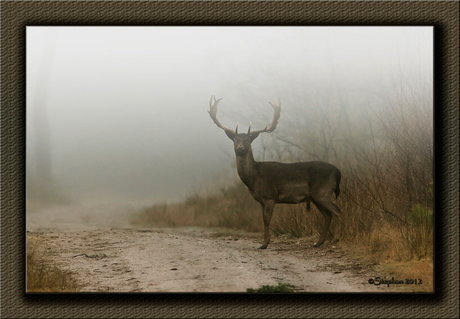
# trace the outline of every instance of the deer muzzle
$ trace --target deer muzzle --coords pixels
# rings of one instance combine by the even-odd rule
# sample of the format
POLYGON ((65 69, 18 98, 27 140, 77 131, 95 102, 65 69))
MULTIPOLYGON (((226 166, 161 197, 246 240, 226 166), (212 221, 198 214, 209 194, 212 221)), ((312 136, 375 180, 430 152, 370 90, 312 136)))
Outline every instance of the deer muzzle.
POLYGON ((245 150, 245 147, 242 145, 237 145, 235 149, 235 150, 237 153, 238 154, 243 154, 245 150))

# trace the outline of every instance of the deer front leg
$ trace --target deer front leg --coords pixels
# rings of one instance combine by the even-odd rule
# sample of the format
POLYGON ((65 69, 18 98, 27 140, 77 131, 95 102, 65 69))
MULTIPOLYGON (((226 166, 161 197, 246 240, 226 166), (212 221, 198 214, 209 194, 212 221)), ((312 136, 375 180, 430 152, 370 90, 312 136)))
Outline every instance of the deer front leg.
POLYGON ((270 241, 270 238, 269 227, 273 212, 275 203, 273 200, 267 200, 269 201, 264 201, 260 204, 262 204, 263 219, 264 225, 264 240, 263 245, 258 248, 259 249, 266 249, 270 241))

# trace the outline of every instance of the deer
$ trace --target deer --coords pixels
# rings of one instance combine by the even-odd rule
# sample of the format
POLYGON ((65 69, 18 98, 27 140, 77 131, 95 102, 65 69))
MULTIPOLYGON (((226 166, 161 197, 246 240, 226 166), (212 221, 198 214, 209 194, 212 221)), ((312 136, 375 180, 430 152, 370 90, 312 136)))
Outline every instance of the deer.
POLYGON ((259 162, 254 160, 251 144, 261 133, 270 133, 275 130, 281 113, 281 99, 278 104, 269 101, 275 111, 271 123, 261 130, 251 131, 251 121, 247 133, 238 133, 238 122, 234 131, 222 125, 217 117, 217 105, 222 98, 218 99, 211 95, 209 115, 217 126, 223 130, 234 143, 234 150, 236 157, 236 164, 237 172, 241 180, 247 187, 253 198, 261 204, 264 228, 264 235, 263 244, 257 249, 266 249, 270 241, 270 223, 276 203, 293 204, 306 203, 306 209, 310 211, 310 201, 316 206, 324 218, 324 223, 318 240, 312 246, 317 247, 321 246, 326 238, 333 215, 337 220, 331 244, 336 244, 340 237, 342 216, 340 208, 332 201, 334 192, 336 200, 340 192, 341 171, 332 164, 321 161, 314 161, 290 163, 284 163, 271 161, 259 162))

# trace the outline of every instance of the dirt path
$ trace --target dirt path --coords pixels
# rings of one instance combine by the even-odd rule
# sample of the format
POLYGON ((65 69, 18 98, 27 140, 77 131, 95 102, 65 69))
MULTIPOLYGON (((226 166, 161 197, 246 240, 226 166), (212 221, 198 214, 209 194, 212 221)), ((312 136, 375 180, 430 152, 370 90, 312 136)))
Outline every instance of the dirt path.
POLYGON ((40 237, 55 261, 61 268, 74 272, 78 282, 84 286, 83 292, 245 292, 247 288, 258 288, 263 285, 275 285, 280 282, 293 284, 297 292, 386 292, 395 291, 393 287, 370 285, 367 280, 376 277, 367 266, 348 259, 340 249, 325 243, 321 248, 313 248, 308 241, 273 238, 268 250, 258 250, 262 234, 231 233, 220 229, 192 228, 168 229, 135 228, 129 224, 129 218, 137 209, 133 207, 105 206, 55 206, 28 213, 27 218, 28 236, 40 237))

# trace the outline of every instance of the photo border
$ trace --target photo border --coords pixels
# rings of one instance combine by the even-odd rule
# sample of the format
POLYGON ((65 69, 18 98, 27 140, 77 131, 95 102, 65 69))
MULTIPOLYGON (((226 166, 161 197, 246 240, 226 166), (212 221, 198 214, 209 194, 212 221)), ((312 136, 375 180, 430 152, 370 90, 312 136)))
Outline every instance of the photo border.
POLYGON ((459 317, 459 283, 459 182, 458 178, 459 82, 459 1, 196 1, 1 1, 1 225, 1 316, 6 317, 36 318, 177 317, 277 317, 361 317, 365 318, 390 317, 459 317), (429 294, 308 294, 249 295, 245 294, 88 294, 25 294, 25 55, 25 26, 42 26, 263 26, 434 26, 435 64, 435 199, 435 294, 429 294))

